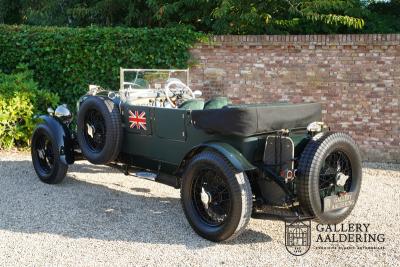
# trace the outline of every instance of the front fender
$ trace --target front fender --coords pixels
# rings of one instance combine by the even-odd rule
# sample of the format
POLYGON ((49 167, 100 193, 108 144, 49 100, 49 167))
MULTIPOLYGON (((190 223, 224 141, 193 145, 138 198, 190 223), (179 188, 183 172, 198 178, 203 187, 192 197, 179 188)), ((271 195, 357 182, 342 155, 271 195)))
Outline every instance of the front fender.
POLYGON ((185 159, 190 158, 201 151, 208 148, 213 150, 221 154, 230 162, 237 172, 242 172, 256 169, 256 167, 249 162, 239 151, 232 146, 226 143, 218 142, 210 142, 208 143, 204 143, 200 145, 193 148, 185 157, 185 159))
POLYGON ((60 160, 65 164, 74 164, 74 150, 72 136, 70 131, 67 126, 52 116, 48 115, 43 115, 39 117, 40 123, 46 125, 51 131, 54 139, 58 148, 58 151, 60 156, 60 160))

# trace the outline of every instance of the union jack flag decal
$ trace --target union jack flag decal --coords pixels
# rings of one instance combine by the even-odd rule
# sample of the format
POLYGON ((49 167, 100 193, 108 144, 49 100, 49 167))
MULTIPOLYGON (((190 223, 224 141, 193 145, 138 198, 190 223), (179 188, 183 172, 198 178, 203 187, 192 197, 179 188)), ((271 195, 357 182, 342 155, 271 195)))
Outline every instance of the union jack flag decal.
POLYGON ((130 128, 135 128, 140 130, 141 128, 145 130, 147 130, 146 123, 146 113, 143 111, 139 114, 138 110, 133 112, 129 110, 129 115, 130 113, 129 119, 128 119, 130 123, 130 128))

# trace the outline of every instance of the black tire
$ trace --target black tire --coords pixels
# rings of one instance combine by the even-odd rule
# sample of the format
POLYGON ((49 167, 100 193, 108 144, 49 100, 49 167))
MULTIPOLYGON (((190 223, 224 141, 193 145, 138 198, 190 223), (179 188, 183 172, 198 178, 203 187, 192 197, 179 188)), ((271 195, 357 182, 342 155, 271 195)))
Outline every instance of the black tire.
POLYGON ((49 184, 57 184, 62 182, 66 175, 68 169, 68 165, 61 161, 57 142, 48 126, 44 124, 39 124, 36 128, 33 134, 31 142, 31 151, 32 161, 35 171, 42 182, 49 184))
POLYGON ((362 168, 361 157, 357 146, 351 137, 343 133, 328 132, 330 133, 321 133, 317 135, 308 143, 301 156, 298 168, 297 186, 297 190, 300 206, 307 215, 315 216, 316 222, 327 224, 337 224, 344 220, 351 212, 355 205, 331 211, 323 212, 323 198, 329 191, 329 194, 335 194, 335 190, 339 187, 337 180, 343 173, 347 177, 341 190, 344 192, 353 192, 355 201, 357 201, 361 186, 362 178, 362 168), (336 162, 336 169, 330 165, 329 162, 336 162))
POLYGON ((181 189, 181 199, 182 205, 185 215, 191 226, 197 234, 211 241, 218 242, 235 238, 244 230, 248 223, 251 216, 252 208, 252 193, 250 184, 244 172, 237 173, 228 161, 224 157, 217 153, 210 151, 204 151, 193 157, 186 168, 182 178, 181 189), (203 193, 208 196, 207 206, 199 196, 203 193), (205 183, 204 177, 208 177, 205 183))
POLYGON ((121 116, 118 106, 111 100, 106 98, 95 96, 89 96, 81 105, 78 113, 77 124, 77 139, 83 154, 87 160, 94 164, 106 164, 115 160, 120 151, 123 133, 122 132, 121 116))

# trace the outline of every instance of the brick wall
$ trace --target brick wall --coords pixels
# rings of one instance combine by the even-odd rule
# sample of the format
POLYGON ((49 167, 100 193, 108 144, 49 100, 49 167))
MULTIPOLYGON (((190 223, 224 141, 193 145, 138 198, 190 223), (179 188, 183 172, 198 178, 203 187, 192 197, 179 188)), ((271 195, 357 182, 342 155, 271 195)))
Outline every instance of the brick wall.
POLYGON ((195 66, 191 68, 191 86, 195 89, 200 89, 208 97, 218 95, 226 95, 238 103, 252 103, 286 101, 294 103, 305 102, 322 102, 324 120, 334 130, 347 132, 355 139, 362 151, 363 159, 369 161, 400 162, 400 34, 392 34, 384 35, 374 34, 372 35, 314 35, 292 36, 214 36, 209 43, 197 44, 191 51, 195 61, 195 66))

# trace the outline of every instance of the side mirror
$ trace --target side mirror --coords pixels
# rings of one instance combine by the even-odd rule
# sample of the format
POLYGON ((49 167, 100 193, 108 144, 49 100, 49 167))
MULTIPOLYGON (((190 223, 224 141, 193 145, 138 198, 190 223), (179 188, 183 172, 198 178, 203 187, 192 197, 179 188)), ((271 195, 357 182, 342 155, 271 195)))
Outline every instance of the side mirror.
POLYGON ((195 97, 198 97, 202 96, 202 92, 199 90, 195 90, 193 93, 195 97))

